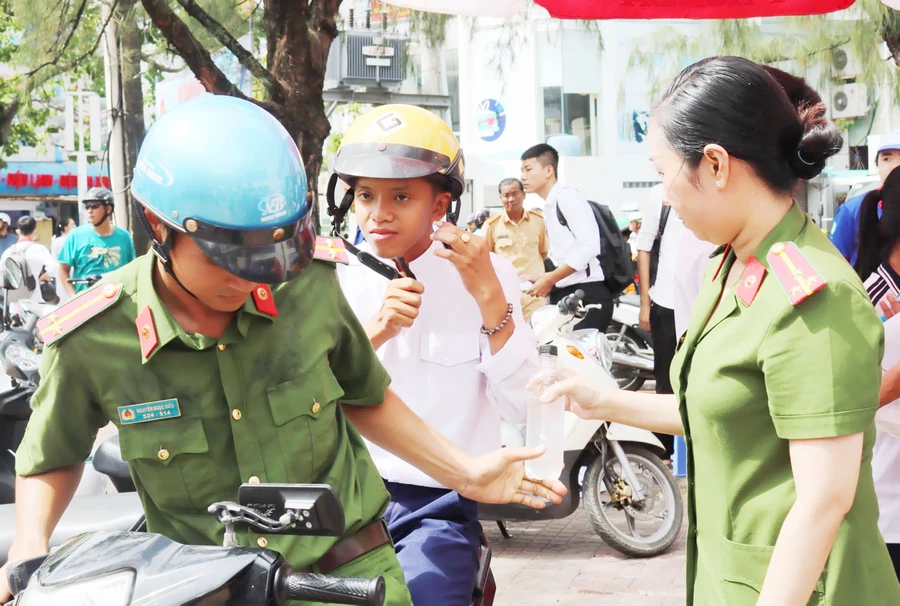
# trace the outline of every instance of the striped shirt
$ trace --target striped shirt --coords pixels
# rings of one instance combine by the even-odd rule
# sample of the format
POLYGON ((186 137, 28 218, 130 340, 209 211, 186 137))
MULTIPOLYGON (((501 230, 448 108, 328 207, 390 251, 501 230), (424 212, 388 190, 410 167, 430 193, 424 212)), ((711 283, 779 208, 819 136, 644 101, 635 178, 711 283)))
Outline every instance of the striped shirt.
POLYGON ((896 296, 900 293, 900 275, 887 263, 882 263, 869 277, 865 282, 865 287, 870 298, 876 307, 883 298, 889 294, 896 296))

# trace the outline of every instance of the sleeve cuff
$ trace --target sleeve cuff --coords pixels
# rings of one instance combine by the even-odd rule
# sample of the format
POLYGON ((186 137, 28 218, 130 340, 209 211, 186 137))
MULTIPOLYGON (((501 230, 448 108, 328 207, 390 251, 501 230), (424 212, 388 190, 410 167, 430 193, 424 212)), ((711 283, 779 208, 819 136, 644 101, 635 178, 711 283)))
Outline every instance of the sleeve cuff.
POLYGON ((563 259, 563 263, 568 266, 577 271, 583 271, 588 267, 590 260, 597 255, 593 255, 585 259, 583 254, 571 254, 563 259))
POLYGON ((780 438, 788 440, 795 439, 812 439, 844 436, 863 432, 872 427, 877 407, 838 412, 833 412, 805 415, 772 415, 773 423, 777 434, 780 438))
POLYGON ((376 387, 372 389, 362 396, 350 399, 341 398, 340 403, 355 406, 376 406, 382 404, 385 398, 386 392, 391 383, 391 379, 387 372, 383 370, 380 381, 376 381, 376 387))
POLYGON ((486 376, 489 382, 496 384, 506 380, 527 362, 530 355, 534 354, 536 346, 530 330, 517 324, 513 334, 501 350, 494 354, 490 351, 490 347, 484 347, 481 363, 477 366, 477 370, 486 376))

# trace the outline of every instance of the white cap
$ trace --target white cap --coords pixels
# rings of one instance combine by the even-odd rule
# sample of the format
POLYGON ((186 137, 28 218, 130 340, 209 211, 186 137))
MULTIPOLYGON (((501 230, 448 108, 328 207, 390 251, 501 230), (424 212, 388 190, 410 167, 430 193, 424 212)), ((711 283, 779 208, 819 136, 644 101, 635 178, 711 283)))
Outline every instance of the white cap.
POLYGON ((8 225, 11 225, 11 220, 10 216, 6 213, 4 213, 0 212, 0 221, 4 222, 8 225))

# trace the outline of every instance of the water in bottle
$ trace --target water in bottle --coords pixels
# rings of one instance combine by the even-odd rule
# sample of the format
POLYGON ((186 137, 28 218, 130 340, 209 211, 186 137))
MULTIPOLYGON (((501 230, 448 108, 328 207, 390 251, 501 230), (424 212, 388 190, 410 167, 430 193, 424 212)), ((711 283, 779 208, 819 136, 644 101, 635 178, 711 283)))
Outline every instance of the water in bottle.
POLYGON ((564 466, 563 452, 564 444, 565 398, 561 397, 550 403, 543 402, 540 398, 546 388, 553 384, 559 378, 554 372, 557 368, 558 352, 555 345, 544 345, 539 348, 540 364, 545 371, 545 380, 527 400, 526 439, 526 447, 546 446, 546 451, 541 457, 525 462, 525 473, 527 477, 540 480, 558 479, 564 466))

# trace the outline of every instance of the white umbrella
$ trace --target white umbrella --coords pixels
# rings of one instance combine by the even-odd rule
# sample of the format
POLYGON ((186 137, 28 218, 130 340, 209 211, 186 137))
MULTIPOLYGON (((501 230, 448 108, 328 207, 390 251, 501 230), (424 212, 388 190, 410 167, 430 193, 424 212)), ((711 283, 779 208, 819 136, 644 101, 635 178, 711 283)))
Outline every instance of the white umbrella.
POLYGON ((883 3, 887 6, 891 8, 896 10, 900 10, 900 0, 882 0, 883 3))
POLYGON ((392 0, 389 4, 422 11, 458 15, 484 17, 508 17, 524 10, 528 0, 392 0))

